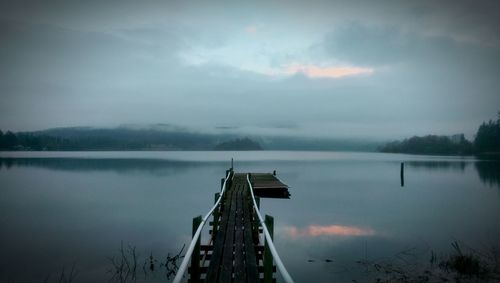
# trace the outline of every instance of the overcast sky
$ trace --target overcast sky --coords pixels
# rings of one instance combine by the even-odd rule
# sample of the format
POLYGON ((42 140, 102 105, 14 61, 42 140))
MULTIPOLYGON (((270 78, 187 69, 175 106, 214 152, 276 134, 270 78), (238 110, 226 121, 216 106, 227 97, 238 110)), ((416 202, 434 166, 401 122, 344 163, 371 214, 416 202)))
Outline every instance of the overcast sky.
POLYGON ((1 0, 0 5, 0 129, 18 131, 67 126, 117 126, 121 124, 169 123, 209 131, 224 128, 230 131, 292 135, 347 137, 397 138, 413 135, 466 133, 471 138, 482 121, 495 118, 500 106, 500 2, 494 1, 100 1, 18 1, 1 0))

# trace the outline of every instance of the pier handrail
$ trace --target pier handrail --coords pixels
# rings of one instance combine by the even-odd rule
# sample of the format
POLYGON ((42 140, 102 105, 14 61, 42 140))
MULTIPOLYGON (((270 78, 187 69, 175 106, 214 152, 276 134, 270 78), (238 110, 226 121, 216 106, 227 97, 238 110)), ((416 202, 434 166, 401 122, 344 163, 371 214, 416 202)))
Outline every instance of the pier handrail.
POLYGON ((254 195, 253 191, 253 187, 248 174, 247 175, 247 181, 249 185, 251 195, 254 207, 260 223, 263 229, 264 234, 269 248, 274 259, 277 267, 281 274, 285 282, 290 283, 294 282, 286 269, 279 256, 273 243, 271 236, 259 211, 254 195))
POLYGON ((204 216, 195 233, 190 244, 186 253, 173 281, 173 283, 180 283, 186 270, 190 259, 196 245, 197 241, 201 234, 201 232, 205 224, 208 219, 213 213, 218 206, 222 199, 226 189, 226 185, 228 180, 234 175, 232 170, 230 170, 224 181, 220 195, 216 202, 209 212, 204 216))

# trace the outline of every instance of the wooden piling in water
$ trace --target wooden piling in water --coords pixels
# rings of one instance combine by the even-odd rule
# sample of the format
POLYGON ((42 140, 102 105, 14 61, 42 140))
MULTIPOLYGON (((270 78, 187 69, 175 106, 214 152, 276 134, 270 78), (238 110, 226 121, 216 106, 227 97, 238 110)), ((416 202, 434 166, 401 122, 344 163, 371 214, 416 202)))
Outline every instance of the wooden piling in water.
MULTIPOLYGON (((258 242, 259 236, 259 229, 260 225, 258 217, 255 211, 252 211, 252 215, 253 223, 252 222, 253 230, 253 237, 255 242, 258 242)), ((255 197, 256 205, 257 203, 257 208, 260 209, 260 197, 255 197)), ((250 198, 248 201, 251 202, 250 198)))
MULTIPOLYGON (((212 231, 212 238, 215 238, 218 230, 219 218, 219 210, 217 209, 215 209, 213 214, 212 231)), ((216 203, 220 196, 220 193, 215 193, 214 198, 214 204, 216 203)))
POLYGON ((402 162, 400 168, 400 175, 401 183, 401 187, 404 187, 404 162, 402 162))
MULTIPOLYGON (((263 262, 264 268, 264 283, 272 283, 273 281, 273 257, 269 248, 267 241, 265 243, 263 262)), ((274 240, 274 220, 273 216, 265 215, 265 224, 267 228, 272 239, 274 240)))
MULTIPOLYGON (((200 282, 200 246, 201 242, 199 237, 193 251, 193 253, 191 259, 191 263, 190 282, 200 282)), ((198 228, 202 221, 202 216, 200 215, 192 219, 194 220, 193 221, 192 230, 192 236, 194 236, 198 228)))

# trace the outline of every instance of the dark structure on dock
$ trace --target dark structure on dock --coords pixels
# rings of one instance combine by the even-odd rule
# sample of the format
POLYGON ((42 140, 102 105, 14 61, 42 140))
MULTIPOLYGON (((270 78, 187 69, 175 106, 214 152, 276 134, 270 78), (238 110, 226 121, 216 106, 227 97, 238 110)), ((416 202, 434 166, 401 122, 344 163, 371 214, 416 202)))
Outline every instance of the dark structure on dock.
MULTIPOLYGON (((276 172, 270 173, 235 173, 231 169, 226 171, 226 178, 222 179, 222 191, 224 197, 220 198, 220 193, 215 193, 215 202, 220 201, 213 211, 210 232, 211 237, 208 244, 202 245, 199 236, 195 245, 191 258, 189 270, 189 282, 275 282, 274 274, 276 270, 275 262, 268 243, 265 239, 263 228, 255 210, 254 206, 260 207, 260 197, 289 198, 288 186, 281 182, 276 176, 276 172), (255 205, 252 198, 252 192, 255 199, 255 205)), ((265 215, 265 224, 272 239, 274 222, 273 217, 265 215)), ((193 238, 202 222, 202 216, 193 219, 193 238)))

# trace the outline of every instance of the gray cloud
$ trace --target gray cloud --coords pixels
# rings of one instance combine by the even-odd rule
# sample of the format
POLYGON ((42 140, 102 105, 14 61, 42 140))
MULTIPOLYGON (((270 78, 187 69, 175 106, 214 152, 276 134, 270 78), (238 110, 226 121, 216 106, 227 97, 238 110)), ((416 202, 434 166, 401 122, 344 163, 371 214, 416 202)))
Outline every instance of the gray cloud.
POLYGON ((463 132, 472 135, 479 123, 494 116, 500 105, 498 71, 500 66, 499 33, 499 7, 494 1, 471 2, 467 1, 384 1, 380 2, 346 1, 283 2, 261 3, 146 1, 87 1, 83 2, 65 1, 1 1, 0 13, 0 129, 29 130, 58 126, 90 125, 103 126, 130 123, 168 123, 203 129, 229 125, 237 130, 267 133, 274 131, 281 133, 314 136, 350 136, 397 137, 414 134, 463 132), (274 76, 265 73, 293 63, 327 67, 348 65, 374 68, 374 74, 336 79, 312 79, 302 74, 274 76), (255 27, 255 33, 245 32, 248 27, 255 27))

